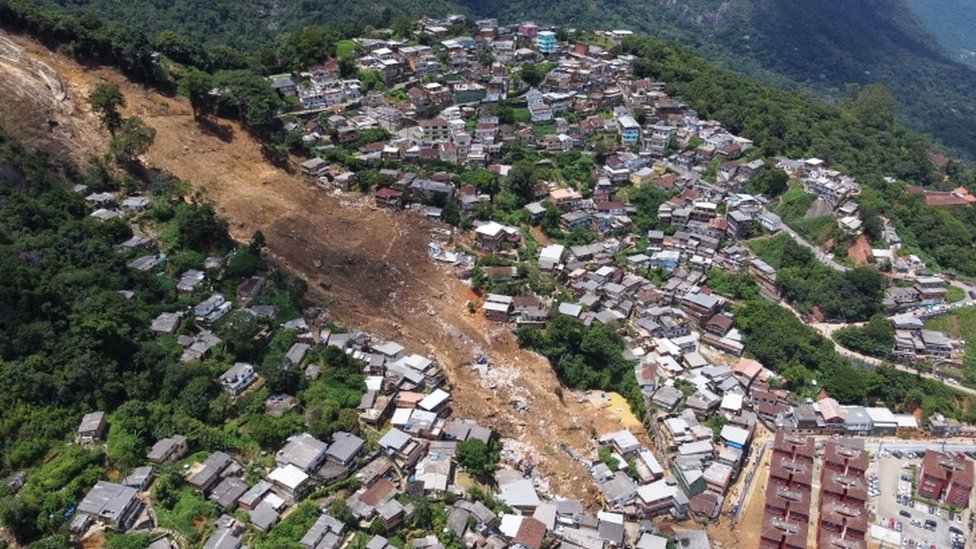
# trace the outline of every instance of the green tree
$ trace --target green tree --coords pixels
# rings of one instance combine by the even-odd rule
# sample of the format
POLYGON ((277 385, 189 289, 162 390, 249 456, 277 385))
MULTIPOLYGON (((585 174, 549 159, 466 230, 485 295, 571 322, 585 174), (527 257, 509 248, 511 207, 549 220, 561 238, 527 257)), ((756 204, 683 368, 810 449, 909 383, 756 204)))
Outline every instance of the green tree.
POLYGON ((895 113, 894 100, 883 84, 868 84, 860 90, 853 104, 853 111, 858 120, 866 126, 879 130, 890 130, 895 123, 895 113))
POLYGON ((605 464, 612 471, 616 471, 620 468, 620 463, 609 448, 605 446, 601 446, 598 450, 598 457, 599 461, 605 464))
POLYGON ((103 126, 114 136, 116 132, 123 124, 123 119, 119 109, 125 106, 125 98, 116 83, 106 81, 98 84, 89 97, 89 103, 93 110, 98 113, 103 126))
POLYGON ((765 195, 769 197, 776 197, 783 193, 787 188, 789 177, 787 173, 781 169, 775 168, 763 170, 752 178, 747 185, 747 189, 751 192, 765 195))
POLYGON ((250 247, 239 251, 229 260, 226 273, 229 277, 238 278, 246 278, 254 275, 267 269, 267 264, 263 258, 250 247))
POLYGON ((337 499, 332 505, 329 510, 329 513, 338 520, 348 525, 353 525, 356 520, 351 510, 345 500, 337 499))
POLYGON ((267 135, 278 126, 279 122, 276 116, 281 104, 278 94, 273 89, 269 80, 250 70, 218 71, 212 78, 213 85, 219 92, 216 104, 229 114, 238 118, 251 130, 261 135, 267 135))
POLYGON ((540 225, 546 235, 552 237, 557 237, 562 234, 560 222, 563 212, 556 206, 546 201, 545 206, 545 211, 541 220, 540 225))
POLYGON ((260 255, 261 252, 266 245, 266 241, 262 231, 258 230, 252 235, 252 237, 249 245, 249 249, 252 253, 260 255))
POLYGON ((200 117, 212 111, 213 107, 213 97, 210 93, 213 87, 212 77, 205 72, 195 68, 190 68, 183 75, 181 83, 185 89, 188 97, 195 117, 200 117))
POLYGON ((411 38, 414 26, 414 20, 411 18, 404 15, 397 15, 390 24, 390 28, 393 32, 394 36, 402 38, 411 38))
POLYGON ((461 217, 457 201, 453 198, 449 198, 442 209, 441 218, 445 223, 456 227, 460 225, 461 217))
POLYGON ((517 207, 523 206, 534 198, 535 190, 539 180, 533 164, 528 161, 520 161, 513 166, 509 172, 506 179, 506 186, 517 198, 517 207))
POLYGON ((17 540, 23 543, 31 539, 37 535, 36 520, 38 511, 27 504, 22 498, 16 496, 12 496, 2 499, 0 507, 0 520, 11 532, 17 540))
POLYGON ((120 165, 130 165, 138 163, 137 157, 147 151, 154 141, 156 133, 155 129, 147 125, 139 117, 130 117, 125 120, 120 129, 113 137, 110 142, 110 153, 120 165))
POLYGON ((525 63, 521 69, 521 77, 524 82, 533 87, 538 86, 544 79, 549 69, 549 65, 543 64, 525 63))
POLYGON ((471 438, 458 445, 455 455, 460 465, 473 476, 480 478, 486 478, 496 470, 498 455, 490 450, 489 445, 478 439, 471 438))

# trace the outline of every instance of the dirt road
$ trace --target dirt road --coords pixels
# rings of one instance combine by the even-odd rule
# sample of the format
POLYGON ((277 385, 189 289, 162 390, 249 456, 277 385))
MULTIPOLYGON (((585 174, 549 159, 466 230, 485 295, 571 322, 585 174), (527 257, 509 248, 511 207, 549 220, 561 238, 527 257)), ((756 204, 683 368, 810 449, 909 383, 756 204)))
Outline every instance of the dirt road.
MULTIPOLYGON (((69 106, 62 106, 79 133, 91 133, 96 122, 80 98, 85 98, 102 78, 117 82, 127 99, 126 116, 137 115, 157 131, 155 142, 143 162, 186 180, 229 221, 232 236, 246 242, 257 229, 265 234, 271 259, 307 280, 311 297, 326 307, 335 322, 397 340, 411 351, 436 357, 446 368, 453 391, 453 407, 457 416, 473 418, 524 444, 554 493, 596 503, 596 489, 584 467, 557 449, 561 442, 580 450, 594 448, 593 435, 621 428, 615 415, 581 402, 569 391, 563 392, 546 359, 519 349, 508 327, 485 323, 480 313, 469 314, 465 305, 472 294, 448 268, 432 264, 426 253, 432 223, 414 215, 376 210, 369 200, 349 195, 333 196, 264 162, 259 145, 234 122, 221 121, 221 132, 208 131, 195 121, 188 103, 136 87, 111 70, 83 67, 22 37, 0 34, 0 40, 15 43, 21 57, 44 60, 64 89, 69 106), (494 362, 488 379, 467 366, 475 355, 486 352, 494 362), (529 404, 526 413, 516 412, 511 404, 516 398, 529 404)), ((100 152, 105 138, 80 140, 81 154, 100 152)), ((13 117, 1 112, 3 124, 23 134, 30 132, 13 117)), ((26 111, 47 99, 22 97, 17 108, 26 111)), ((2 71, 0 82, 11 75, 2 71)))

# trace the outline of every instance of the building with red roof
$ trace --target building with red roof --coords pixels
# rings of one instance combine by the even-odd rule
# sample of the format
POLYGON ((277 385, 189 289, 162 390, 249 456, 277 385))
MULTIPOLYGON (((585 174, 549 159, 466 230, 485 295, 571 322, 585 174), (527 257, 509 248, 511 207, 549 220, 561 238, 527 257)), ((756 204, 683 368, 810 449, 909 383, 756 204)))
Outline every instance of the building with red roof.
POLYGON ((962 508, 968 507, 974 478, 974 469, 972 461, 958 458, 946 453, 928 450, 923 458, 918 483, 918 494, 926 498, 943 501, 951 505, 962 508))

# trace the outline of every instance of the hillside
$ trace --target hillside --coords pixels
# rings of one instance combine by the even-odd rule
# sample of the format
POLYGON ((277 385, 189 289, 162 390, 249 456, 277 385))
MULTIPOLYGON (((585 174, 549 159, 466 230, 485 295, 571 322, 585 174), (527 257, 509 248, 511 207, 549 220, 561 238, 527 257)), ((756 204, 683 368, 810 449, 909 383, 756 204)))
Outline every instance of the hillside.
MULTIPOLYGON (((580 449, 588 446, 591 432, 603 432, 619 425, 616 418, 574 398, 558 397, 560 384, 548 362, 539 355, 520 349, 513 334, 505 326, 488 326, 481 315, 468 314, 465 302, 476 298, 451 271, 439 269, 427 256, 430 224, 419 217, 391 214, 353 196, 335 197, 269 164, 261 156, 260 145, 235 122, 222 120, 218 129, 196 124, 187 100, 169 98, 132 84, 113 71, 99 67, 85 67, 30 40, 0 31, 0 43, 17 49, 22 65, 34 65, 43 60, 51 77, 67 92, 62 110, 71 109, 73 127, 93 129, 97 123, 84 99, 103 78, 117 83, 127 99, 126 115, 138 115, 156 130, 156 140, 145 157, 146 164, 185 180, 228 222, 230 235, 241 242, 259 230, 266 236, 269 259, 307 281, 309 297, 324 306, 333 322, 402 341, 414 352, 429 354, 445 365, 456 399, 455 412, 493 427, 505 437, 518 438, 530 451, 539 468, 569 495, 584 498, 592 496, 593 484, 576 480, 587 476, 584 468, 552 445, 556 440, 580 449), (476 356, 486 353, 492 358, 492 374, 483 378, 467 364, 476 356), (529 403, 532 415, 511 414, 511 402, 516 399, 529 403)), ((51 100, 39 94, 23 97, 0 108, 0 119, 13 134, 37 137, 34 128, 17 124, 6 111, 31 111, 51 100)), ((17 73, 17 84, 43 88, 19 73, 0 71, 0 85, 17 73)), ((100 151, 99 141, 80 143, 79 158, 100 151)))
POLYGON ((976 68, 976 34, 972 33, 973 26, 976 21, 976 5, 969 3, 947 0, 908 0, 909 5, 914 13, 921 19, 930 33, 934 35, 953 58, 976 68))
POLYGON ((852 84, 883 83, 896 99, 899 119, 913 129, 933 135, 953 153, 972 159, 976 150, 976 107, 971 100, 971 91, 976 88, 976 72, 957 61, 958 47, 952 46, 965 29, 950 21, 968 21, 961 7, 933 0, 912 0, 913 12, 906 0, 817 0, 813 2, 764 0, 620 0, 610 3, 571 0, 525 1, 435 0, 431 2, 292 0, 281 2, 262 0, 201 2, 197 0, 163 3, 138 0, 123 3, 111 0, 36 0, 38 5, 74 13, 94 12, 125 25, 154 33, 170 29, 201 43, 223 43, 242 50, 258 50, 275 44, 277 34, 314 24, 343 28, 383 27, 391 24, 397 14, 440 16, 450 12, 499 18, 502 23, 534 20, 541 24, 560 24, 584 29, 625 28, 645 32, 688 46, 706 58, 741 73, 781 87, 808 90, 837 99, 844 98, 852 84), (947 53, 915 14, 923 14, 930 28, 945 30, 939 35, 953 53, 947 53))
POLYGON ((850 84, 883 83, 896 99, 900 119, 914 129, 931 134, 953 150, 969 157, 976 148, 976 110, 971 101, 971 90, 976 88, 976 72, 952 60, 903 0, 867 0, 856 2, 837 0, 818 0, 813 2, 762 0, 698 0, 690 2, 627 0, 606 4, 569 0, 554 2, 479 2, 461 0, 478 15, 495 15, 507 21, 527 18, 589 28, 594 26, 627 28, 645 32, 686 45, 704 57, 736 71, 779 86, 808 89, 839 98, 845 95, 850 84))

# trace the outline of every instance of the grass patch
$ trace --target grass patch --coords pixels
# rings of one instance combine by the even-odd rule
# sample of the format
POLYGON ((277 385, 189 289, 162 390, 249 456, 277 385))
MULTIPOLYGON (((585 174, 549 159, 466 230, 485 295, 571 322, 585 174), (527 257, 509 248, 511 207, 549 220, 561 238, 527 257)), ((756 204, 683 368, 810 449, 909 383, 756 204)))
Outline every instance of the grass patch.
POLYGON ((160 526, 177 530, 192 541, 196 542, 203 539, 203 533, 209 529, 217 515, 216 505, 206 500, 189 486, 184 486, 170 496, 175 500, 172 508, 168 508, 164 505, 155 505, 154 509, 160 526))
POLYGON ((807 193, 803 188, 802 184, 792 184, 782 196, 778 204, 772 209, 786 221, 791 224, 796 221, 803 218, 806 213, 817 197, 811 193, 807 193))
POLYGON ((770 238, 759 238, 751 240, 746 243, 747 247, 773 268, 777 270, 781 268, 782 262, 782 243, 775 237, 770 238))
POLYGON ((802 184, 793 183, 780 199, 779 203, 772 208, 774 212, 781 216, 784 222, 808 240, 817 245, 824 243, 829 239, 836 226, 836 218, 832 215, 825 215, 808 218, 805 215, 817 198, 814 194, 808 193, 804 190, 802 184))
POLYGON ((536 137, 541 137, 550 134, 556 133, 556 128, 554 123, 541 123, 533 125, 533 130, 536 137))
POLYGON ((531 114, 528 108, 513 108, 513 114, 516 121, 517 122, 527 123, 531 122, 531 114))
MULTIPOLYGON (((942 370, 945 374, 958 379, 964 385, 971 387, 976 387, 976 307, 964 307, 926 320, 924 324, 925 329, 943 332, 953 338, 965 341, 963 365, 962 369, 949 367, 942 370)), ((949 290, 958 288, 949 285, 949 290)))
POLYGON ((354 41, 350 40, 342 40, 336 43, 336 49, 337 57, 341 59, 350 59, 354 58, 358 55, 359 51, 358 47, 354 41))
POLYGON ((964 307, 926 320, 924 324, 925 329, 933 330, 943 332, 954 338, 961 338, 969 342, 976 339, 976 307, 964 307))
POLYGON ((811 218, 802 218, 788 224, 801 235, 813 244, 818 245, 822 244, 829 239, 836 226, 836 219, 832 216, 818 216, 811 218))
POLYGON ((946 299, 949 303, 953 303, 961 301, 965 298, 965 294, 964 290, 960 288, 955 286, 949 285, 947 288, 947 295, 946 299))
POLYGON ((130 533, 124 534, 110 531, 105 533, 105 543, 102 549, 141 549, 147 547, 152 539, 148 533, 130 533))
POLYGON ((275 549, 287 547, 300 547, 299 541, 315 522, 320 514, 320 510, 311 502, 303 502, 279 524, 274 527, 269 533, 256 539, 254 545, 255 549, 275 549))

